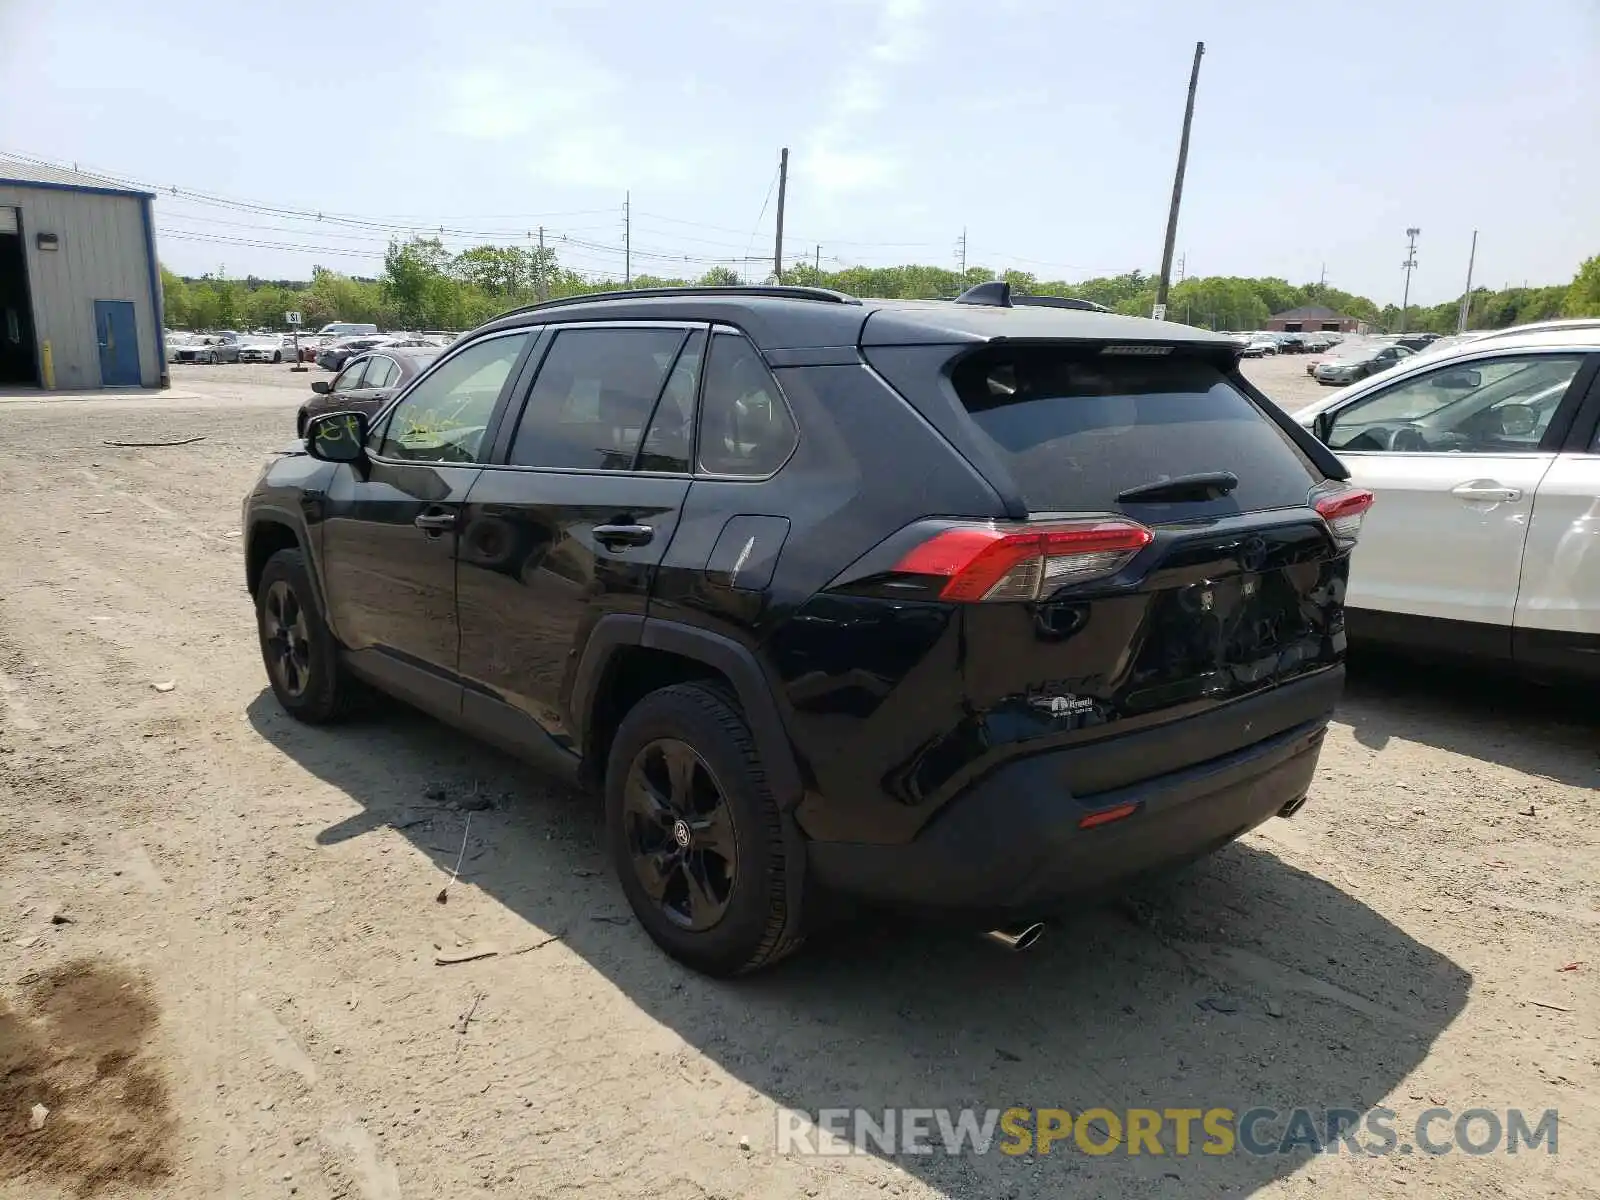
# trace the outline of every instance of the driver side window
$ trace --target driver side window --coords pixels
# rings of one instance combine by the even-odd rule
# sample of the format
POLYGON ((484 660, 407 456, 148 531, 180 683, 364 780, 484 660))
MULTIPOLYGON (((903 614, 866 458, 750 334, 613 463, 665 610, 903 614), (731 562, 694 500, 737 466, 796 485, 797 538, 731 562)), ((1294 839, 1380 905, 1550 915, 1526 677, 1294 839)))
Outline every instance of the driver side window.
POLYGON ((417 384, 393 410, 376 452, 381 457, 411 461, 470 463, 479 459, 485 429, 501 391, 532 336, 528 332, 482 340, 449 357, 417 384))
POLYGON ((1429 372, 1354 403, 1336 414, 1329 428, 1327 443, 1334 451, 1406 453, 1510 453, 1536 450, 1582 360, 1575 355, 1533 355, 1458 362, 1429 372))
POLYGON ((346 366, 334 383, 331 389, 332 393, 342 393, 358 389, 361 385, 362 375, 367 366, 368 360, 360 359, 346 366))

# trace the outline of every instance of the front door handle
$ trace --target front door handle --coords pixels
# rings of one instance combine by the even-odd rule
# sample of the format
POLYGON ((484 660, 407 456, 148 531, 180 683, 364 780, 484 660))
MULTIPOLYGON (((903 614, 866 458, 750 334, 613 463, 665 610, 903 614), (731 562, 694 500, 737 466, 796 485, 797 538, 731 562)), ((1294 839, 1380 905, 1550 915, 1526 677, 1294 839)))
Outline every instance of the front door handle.
POLYGON ((602 524, 594 527, 592 531, 595 540, 605 545, 640 546, 648 544, 653 538, 654 532, 651 526, 636 524, 602 524))
POLYGON ((452 511, 430 508, 417 516, 414 520, 414 525, 425 532, 431 537, 455 529, 458 522, 458 514, 452 511))
POLYGON ((1451 489, 1451 494, 1463 500, 1471 502, 1514 502, 1520 500, 1523 494, 1521 489, 1502 485, 1492 480, 1476 480, 1463 483, 1451 489))

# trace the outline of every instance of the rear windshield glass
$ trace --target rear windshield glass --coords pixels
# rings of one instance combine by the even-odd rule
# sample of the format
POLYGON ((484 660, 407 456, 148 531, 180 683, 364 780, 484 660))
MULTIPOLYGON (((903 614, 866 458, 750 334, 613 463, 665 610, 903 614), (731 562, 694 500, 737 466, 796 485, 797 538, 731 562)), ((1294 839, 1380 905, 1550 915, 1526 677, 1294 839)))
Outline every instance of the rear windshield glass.
POLYGON ((1128 510, 1149 519, 1160 519, 1159 509, 1176 508, 1175 516, 1194 516, 1304 505, 1318 475, 1279 427, 1230 383, 1219 365, 1191 358, 1105 355, 1097 349, 1003 348, 982 351, 956 365, 952 380, 967 412, 1013 476, 1031 512, 1128 510), (1237 488, 1224 500, 1190 500, 1179 503, 1117 502, 1122 492, 1175 477, 1229 471, 1240 479, 1237 488))

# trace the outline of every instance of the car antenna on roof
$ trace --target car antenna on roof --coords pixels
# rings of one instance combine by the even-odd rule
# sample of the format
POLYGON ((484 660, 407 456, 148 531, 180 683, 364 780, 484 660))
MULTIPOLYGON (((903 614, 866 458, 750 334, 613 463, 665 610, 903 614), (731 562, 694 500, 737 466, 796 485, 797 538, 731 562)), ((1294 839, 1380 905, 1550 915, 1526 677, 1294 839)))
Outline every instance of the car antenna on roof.
POLYGON ((1011 290, 1010 284, 1002 279, 978 284, 964 291, 956 299, 955 303, 1000 307, 1012 307, 1011 290))

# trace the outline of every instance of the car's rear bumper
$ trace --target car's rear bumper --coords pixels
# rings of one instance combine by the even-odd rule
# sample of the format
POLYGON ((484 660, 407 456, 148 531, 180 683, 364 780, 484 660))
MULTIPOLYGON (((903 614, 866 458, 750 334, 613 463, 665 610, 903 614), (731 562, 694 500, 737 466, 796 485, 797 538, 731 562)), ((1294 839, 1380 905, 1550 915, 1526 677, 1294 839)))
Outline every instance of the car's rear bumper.
MULTIPOLYGON (((915 840, 905 844, 808 843, 812 877, 828 890, 865 900, 984 921, 1045 917, 1061 910, 1068 899, 1107 891, 1139 874, 1207 853, 1304 799, 1314 774, 1327 723, 1342 688, 1342 667, 1291 685, 1298 722, 1261 740, 1197 764, 1082 800, 1071 794, 1072 765, 1085 751, 1057 751, 1013 762, 986 777, 947 807, 915 840), (1087 829, 1079 825, 1085 817, 1131 803, 1139 807, 1130 817, 1087 829)), ((1170 727, 1117 739, 1131 743, 1183 735, 1170 727)), ((1240 703, 1272 704, 1271 694, 1240 703)))

